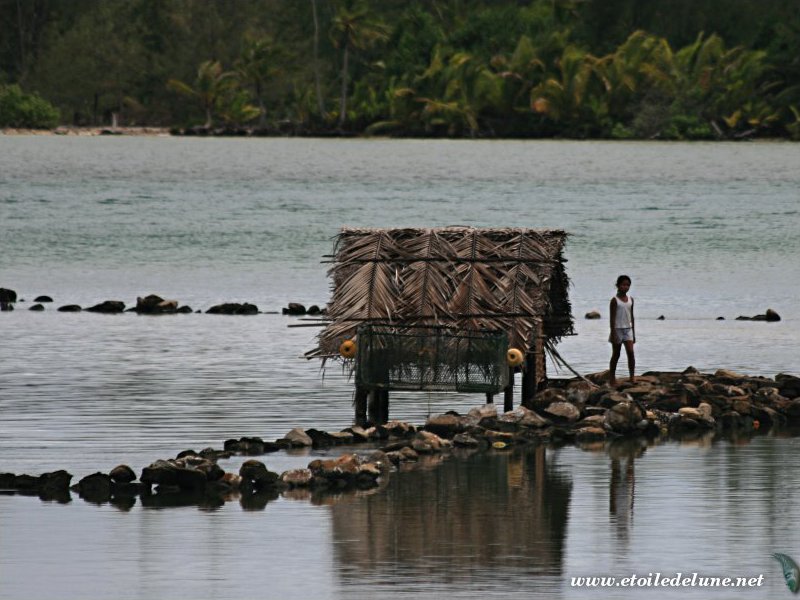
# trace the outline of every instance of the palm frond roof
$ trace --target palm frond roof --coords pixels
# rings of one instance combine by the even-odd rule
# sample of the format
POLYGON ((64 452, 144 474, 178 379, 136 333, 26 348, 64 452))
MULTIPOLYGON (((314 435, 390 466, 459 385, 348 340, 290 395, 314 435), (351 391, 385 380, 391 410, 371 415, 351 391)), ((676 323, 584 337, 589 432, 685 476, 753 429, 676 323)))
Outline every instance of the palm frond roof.
POLYGON ((435 325, 454 328, 503 330, 508 334, 510 344, 526 353, 533 348, 533 337, 540 323, 544 334, 552 343, 574 332, 563 253, 567 233, 561 230, 518 228, 479 228, 458 226, 437 228, 343 228, 337 236, 329 275, 332 282, 332 296, 328 306, 329 323, 320 333, 319 346, 307 355, 325 357, 335 355, 342 341, 354 337, 359 326, 366 323, 391 323, 401 325, 435 325))

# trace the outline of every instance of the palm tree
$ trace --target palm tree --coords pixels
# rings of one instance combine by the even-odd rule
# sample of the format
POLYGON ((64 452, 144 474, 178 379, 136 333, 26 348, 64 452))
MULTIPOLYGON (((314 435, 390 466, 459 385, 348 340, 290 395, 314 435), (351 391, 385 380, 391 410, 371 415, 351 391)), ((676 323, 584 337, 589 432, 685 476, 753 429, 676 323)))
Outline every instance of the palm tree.
POLYGON ((220 98, 233 87, 235 81, 231 72, 224 72, 221 63, 217 61, 205 61, 199 65, 196 78, 193 86, 173 78, 168 81, 168 87, 179 93, 198 100, 205 114, 206 119, 204 127, 208 128, 212 127, 214 110, 220 98))
POLYGON ((349 57, 351 52, 368 48, 387 37, 386 27, 382 24, 374 21, 370 18, 368 5, 365 0, 343 0, 334 17, 330 35, 334 46, 342 51, 341 86, 340 98, 339 127, 343 129, 347 116, 347 95, 349 80, 349 57))
POLYGON ((264 98, 265 90, 267 83, 281 73, 281 69, 275 65, 280 61, 282 50, 276 46, 271 38, 265 37, 257 40, 249 40, 245 42, 245 46, 241 56, 236 62, 235 66, 237 79, 241 82, 251 86, 258 105, 259 117, 259 127, 265 127, 266 113, 264 98))

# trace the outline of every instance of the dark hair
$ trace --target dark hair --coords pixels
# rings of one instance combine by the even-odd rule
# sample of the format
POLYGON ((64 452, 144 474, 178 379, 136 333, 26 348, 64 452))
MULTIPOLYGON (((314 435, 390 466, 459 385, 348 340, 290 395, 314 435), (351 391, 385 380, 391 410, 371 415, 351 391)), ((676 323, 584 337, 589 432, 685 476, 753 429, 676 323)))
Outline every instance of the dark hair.
POLYGON ((627 275, 620 275, 617 279, 616 284, 617 288, 623 281, 627 281, 630 285, 632 283, 631 278, 627 275))

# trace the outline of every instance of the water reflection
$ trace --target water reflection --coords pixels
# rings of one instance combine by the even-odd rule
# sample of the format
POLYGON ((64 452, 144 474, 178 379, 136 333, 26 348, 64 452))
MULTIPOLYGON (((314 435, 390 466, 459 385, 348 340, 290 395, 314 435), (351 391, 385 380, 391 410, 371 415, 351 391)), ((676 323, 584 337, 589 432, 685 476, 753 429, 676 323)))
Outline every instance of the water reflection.
POLYGON ((627 544, 629 541, 634 515, 635 483, 635 461, 644 454, 646 447, 641 440, 634 439, 632 440, 619 440, 610 444, 607 451, 610 459, 611 470, 609 484, 609 511, 611 522, 614 527, 618 540, 627 544))
POLYGON ((567 523, 572 487, 571 477, 556 464, 556 453, 538 447, 505 452, 492 452, 450 457, 433 469, 429 463, 418 464, 391 479, 384 492, 353 503, 340 503, 332 506, 332 532, 337 570, 346 586, 387 580, 400 575, 405 583, 421 582, 442 583, 474 577, 476 573, 497 573, 498 569, 510 574, 560 577, 562 570, 567 523))

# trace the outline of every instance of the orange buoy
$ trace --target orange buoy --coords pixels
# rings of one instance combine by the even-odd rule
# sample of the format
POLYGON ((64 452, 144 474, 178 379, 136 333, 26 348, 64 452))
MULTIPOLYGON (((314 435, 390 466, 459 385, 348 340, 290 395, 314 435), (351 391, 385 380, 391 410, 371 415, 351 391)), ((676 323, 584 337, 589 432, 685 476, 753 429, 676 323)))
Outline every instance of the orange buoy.
POLYGON ((342 357, 350 359, 355 357, 356 351, 356 344, 354 340, 350 339, 343 341, 339 347, 339 351, 342 357))
POLYGON ((514 348, 510 348, 507 353, 507 361, 510 367, 515 367, 520 365, 523 363, 524 357, 522 353, 519 349, 514 348))

